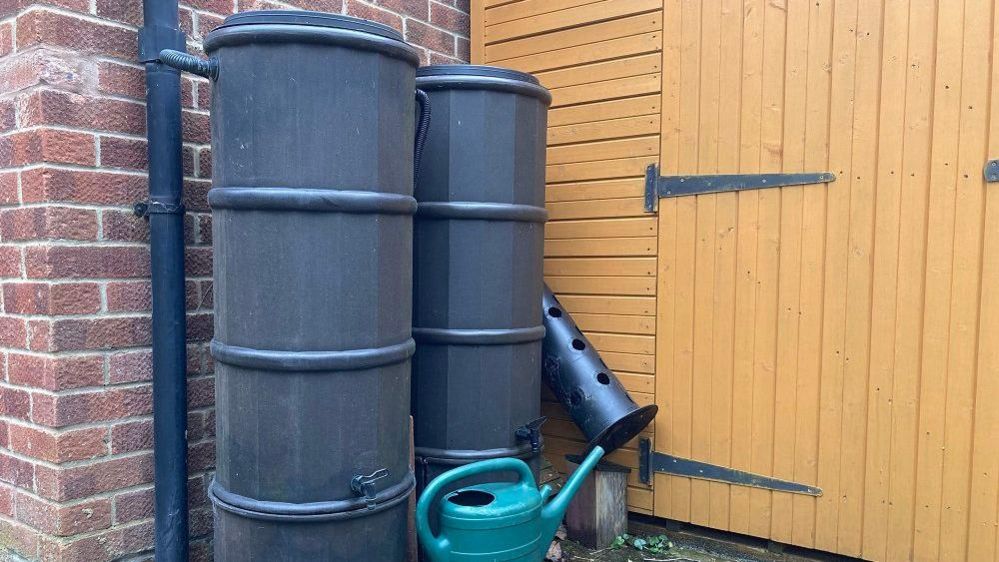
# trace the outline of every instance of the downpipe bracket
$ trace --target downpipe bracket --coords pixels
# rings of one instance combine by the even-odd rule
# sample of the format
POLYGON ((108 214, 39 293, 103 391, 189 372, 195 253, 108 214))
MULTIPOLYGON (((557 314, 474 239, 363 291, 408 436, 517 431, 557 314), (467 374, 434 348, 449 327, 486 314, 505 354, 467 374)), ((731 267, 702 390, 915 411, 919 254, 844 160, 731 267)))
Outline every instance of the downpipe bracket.
POLYGON ((169 204, 156 201, 145 201, 137 203, 133 206, 133 212, 138 217, 148 219, 150 215, 157 214, 171 214, 182 215, 186 212, 183 204, 169 204))
POLYGON ((165 50, 186 51, 186 34, 178 29, 161 24, 145 25, 138 32, 138 62, 145 64, 159 61, 161 51, 165 50))

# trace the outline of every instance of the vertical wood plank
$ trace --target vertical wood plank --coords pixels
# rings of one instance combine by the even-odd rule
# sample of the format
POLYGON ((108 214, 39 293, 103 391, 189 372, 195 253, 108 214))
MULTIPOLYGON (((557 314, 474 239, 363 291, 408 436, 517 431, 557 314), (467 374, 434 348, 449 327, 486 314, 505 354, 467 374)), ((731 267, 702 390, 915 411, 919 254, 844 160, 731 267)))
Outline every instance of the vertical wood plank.
POLYGON ((880 105, 877 157, 872 299, 868 399, 863 535, 862 555, 868 559, 885 560, 887 549, 893 398, 894 357, 899 239, 900 200, 902 188, 902 164, 905 112, 905 103, 896 103, 891 97, 905 94, 906 65, 908 41, 908 0, 886 3, 884 13, 881 88, 883 93, 880 105))
POLYGON ((838 178, 835 186, 828 190, 826 225, 825 291, 823 304, 822 383, 821 388, 818 480, 825 493, 818 501, 816 516, 816 548, 835 551, 838 546, 839 530, 839 510, 843 480, 840 462, 842 443, 844 356, 846 323, 849 210, 852 179, 851 158, 855 82, 857 1, 835 1, 832 44, 832 76, 830 107, 829 161, 838 178))
MULTIPOLYGON (((674 453, 675 417, 673 390, 677 381, 676 366, 677 252, 677 199, 666 199, 659 202, 659 246, 658 263, 656 353, 657 359, 656 396, 661 409, 655 421, 656 433, 655 444, 656 450, 674 453)), ((663 22, 662 101, 660 166, 663 173, 676 173, 679 156, 680 99, 683 94, 681 68, 681 0, 667 0, 664 6, 663 22)), ((673 478, 658 473, 655 477, 654 514, 658 517, 673 517, 673 478)))
POLYGON ((921 355, 924 301, 923 297, 925 276, 926 214, 930 176, 931 140, 935 76, 936 4, 933 0, 911 0, 909 12, 908 55, 906 60, 905 113, 902 166, 902 178, 906 188, 900 193, 899 244, 894 357, 895 373, 892 387, 893 407, 891 456, 893 460, 889 476, 889 492, 887 561, 894 562, 910 561, 912 557, 913 528, 916 504, 916 466, 920 401, 921 355))
MULTIPOLYGON (((774 415, 774 456, 773 476, 789 480, 793 478, 797 411, 797 391, 802 247, 801 243, 803 186, 781 188, 781 211, 779 229, 778 299, 774 415)), ((804 164, 806 115, 808 29, 809 3, 791 1, 786 5, 787 14, 784 80, 783 170, 787 172, 802 172, 804 164)), ((792 539, 792 494, 774 493, 771 538, 776 541, 787 543, 792 539)))
MULTIPOLYGON (((981 287, 977 347, 977 373, 974 415, 967 557, 967 560, 999 561, 999 450, 996 441, 999 430, 999 408, 994 407, 994 401, 999 392, 999 347, 995 344, 999 339, 999 277, 999 194, 992 185, 985 188, 981 287)), ((999 74, 995 65, 999 54, 999 28, 996 24, 993 6, 991 37, 991 61, 989 125, 987 144, 989 157, 999 153, 999 74)))
MULTIPOLYGON (((707 406, 712 405, 713 387, 713 341, 715 262, 715 195, 693 197, 697 207, 696 225, 697 237, 695 256, 695 287, 693 388, 692 409, 692 454, 695 459, 710 460, 713 410, 707 406)), ((716 2, 701 5, 701 19, 699 69, 699 82, 696 171, 701 174, 717 172, 720 113, 720 7, 716 2)), ((710 525, 710 482, 693 478, 691 482, 691 522, 701 525, 710 525)))
MULTIPOLYGON (((781 193, 778 189, 767 189, 759 191, 759 233, 757 255, 757 309, 755 330, 753 408, 752 467, 753 472, 769 474, 773 468, 774 400, 778 277, 779 259, 779 236, 781 193)), ((782 164, 783 134, 784 57, 786 30, 786 2, 766 2, 764 9, 764 28, 763 43, 761 144, 760 172, 779 172, 782 164)), ((750 493, 750 533, 760 536, 770 536, 772 517, 772 492, 754 488, 750 493)))
MULTIPOLYGON (((736 193, 716 195, 715 219, 716 247, 714 328, 713 335, 711 426, 711 462, 725 466, 732 465, 733 432, 734 384, 733 374, 736 301, 738 197, 736 193)), ((719 103, 718 172, 731 173, 739 170, 740 148, 740 121, 732 117, 741 112, 741 75, 742 10, 736 0, 723 0, 721 4, 720 26, 721 30, 719 103)), ((710 527, 727 529, 731 518, 730 499, 732 486, 721 483, 710 483, 710 527)))
POLYGON ((840 456, 841 494, 838 528, 838 552, 854 556, 860 555, 862 542, 864 478, 868 385, 871 296, 871 259, 873 239, 874 199, 877 160, 878 106, 880 100, 881 36, 881 4, 876 2, 859 2, 856 31, 856 56, 851 165, 848 224, 846 327, 844 340, 843 411, 842 443, 840 456))
POLYGON ((938 5, 936 57, 936 77, 933 110, 932 151, 928 214, 927 218, 926 281, 922 347, 922 373, 920 389, 919 431, 913 556, 916 561, 936 560, 939 553, 941 534, 941 505, 943 486, 944 429, 947 391, 951 287, 953 266, 955 202, 961 94, 961 74, 964 20, 964 2, 949 2, 938 5))
MULTIPOLYGON (((755 325, 757 309, 757 260, 759 191, 745 191, 737 194, 738 205, 737 248, 736 315, 737 328, 734 345, 734 367, 733 394, 742 398, 733 404, 733 432, 732 467, 742 470, 752 470, 753 413, 755 409, 754 381, 755 367, 754 355, 756 331, 745 327, 755 325)), ((742 173, 759 172, 761 157, 760 143, 763 106, 762 102, 763 34, 763 0, 744 0, 742 12, 742 55, 739 167, 742 173)), ((730 529, 736 533, 750 534, 751 493, 747 487, 734 486, 731 491, 730 510, 730 529)))
POLYGON ((473 64, 483 64, 485 47, 484 42, 484 27, 485 11, 484 0, 470 0, 470 62, 473 64))
MULTIPOLYGON (((836 185, 810 186, 804 190, 802 206, 801 281, 799 312, 799 345, 796 400, 798 413, 796 423, 794 481, 818 484, 819 404, 822 357, 822 309, 825 269, 825 206, 828 189, 839 189, 836 185)), ((827 1, 809 3, 809 21, 805 144, 804 167, 808 170, 829 170, 827 145, 829 136, 830 54, 832 31, 832 3, 827 1)), ((816 499, 797 495, 792 500, 793 523, 791 543, 814 548, 816 499)))

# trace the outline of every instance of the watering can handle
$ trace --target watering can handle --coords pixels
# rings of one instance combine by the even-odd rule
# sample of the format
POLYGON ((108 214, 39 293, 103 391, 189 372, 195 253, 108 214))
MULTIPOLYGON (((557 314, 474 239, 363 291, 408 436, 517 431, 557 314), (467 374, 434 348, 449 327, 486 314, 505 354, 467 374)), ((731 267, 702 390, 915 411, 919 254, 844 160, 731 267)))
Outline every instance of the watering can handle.
POLYGON ((465 465, 449 471, 437 477, 423 490, 416 507, 416 530, 421 543, 432 560, 445 560, 450 546, 449 542, 445 536, 433 536, 428 519, 431 506, 444 488, 453 483, 482 473, 512 471, 518 473, 518 483, 525 484, 532 488, 536 486, 533 473, 528 465, 520 459, 508 458, 489 459, 465 465))

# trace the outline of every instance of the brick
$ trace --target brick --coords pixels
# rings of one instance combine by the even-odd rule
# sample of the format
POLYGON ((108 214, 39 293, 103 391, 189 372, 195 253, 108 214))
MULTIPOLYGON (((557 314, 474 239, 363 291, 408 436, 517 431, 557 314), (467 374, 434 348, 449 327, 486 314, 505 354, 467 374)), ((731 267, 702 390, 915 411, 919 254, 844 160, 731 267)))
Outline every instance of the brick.
POLYGON ((456 64, 462 62, 457 58, 440 54, 436 52, 429 52, 429 64, 435 65, 450 64, 456 64))
POLYGON ((459 35, 466 35, 469 33, 470 21, 468 13, 456 9, 445 5, 434 2, 429 2, 430 14, 430 22, 434 25, 445 29, 459 35))
POLYGON ((347 14, 353 16, 378 22, 389 26, 399 31, 403 31, 403 18, 397 14, 370 4, 353 0, 349 0, 347 7, 347 14))
POLYGON ((12 130, 16 125, 16 112, 13 100, 8 99, 6 100, 0 100, 0 132, 6 132, 12 130))
POLYGON ((8 173, 0 173, 0 207, 4 206, 15 205, 19 203, 17 172, 10 172, 8 173))
POLYGON ((31 410, 30 395, 27 391, 6 386, 0 386, 0 415, 20 419, 28 419, 31 410))
POLYGON ((206 277, 212 275, 212 251, 210 247, 188 247, 185 252, 185 269, 188 276, 197 277, 206 277))
POLYGON ((184 181, 183 194, 183 200, 185 207, 188 212, 209 212, 210 208, 207 201, 207 194, 211 187, 211 182, 202 180, 191 180, 189 179, 184 181))
POLYGON ((105 210, 102 214, 102 240, 125 242, 149 242, 149 222, 142 218, 137 216, 132 211, 105 210))
POLYGON ((111 384, 117 384, 147 381, 152 381, 152 359, 150 350, 143 350, 112 354, 109 359, 109 375, 111 384))
POLYGON ((48 6, 57 7, 84 13, 89 12, 89 0, 0 0, 0 17, 13 14, 19 11, 32 6, 48 6))
POLYGON ((23 262, 20 248, 14 246, 4 245, 0 245, 0 277, 9 278, 16 278, 21 276, 21 269, 23 262))
MULTIPOLYGON (((37 560, 39 552, 41 534, 36 530, 26 525, 16 522, 12 520, 0 519, 0 537, 4 537, 0 543, 3 547, 32 560, 37 560)), ((15 558, 10 562, 17 562, 19 558, 15 558)))
POLYGON ((29 278, 144 278, 149 276, 149 251, 147 247, 127 246, 33 246, 26 249, 25 266, 29 278))
POLYGON ((61 319, 53 322, 52 343, 52 351, 104 349, 111 349, 151 345, 151 320, 147 315, 136 317, 121 317, 86 319, 61 319))
POLYGON ((137 281, 135 282, 111 282, 106 286, 107 306, 109 312, 143 312, 151 310, 151 284, 147 281, 137 281))
POLYGON ((233 14, 233 2, 230 0, 183 0, 182 4, 189 7, 199 10, 205 10, 223 16, 233 14))
POLYGON ((0 484, 0 514, 9 517, 14 517, 13 500, 14 488, 8 485, 0 484))
POLYGON ((141 28, 143 21, 142 4, 142 0, 96 0, 95 4, 97 16, 102 18, 129 24, 141 28))
POLYGON ((91 496, 97 494, 152 482, 153 470, 152 453, 112 459, 102 460, 93 463, 65 468, 55 469, 43 466, 37 467, 36 482, 39 496, 62 502, 91 496))
POLYGON ((139 139, 129 139, 117 137, 110 137, 100 136, 101 167, 106 167, 127 169, 143 171, 147 169, 147 141, 139 139))
MULTIPOLYGON (((98 82, 97 86, 99 91, 138 100, 143 100, 145 96, 145 75, 143 69, 107 61, 103 61, 98 64, 98 82)), ((119 0, 102 0, 109 2, 117 3, 119 0)))
POLYGON ((470 43, 469 39, 460 36, 456 38, 456 57, 462 62, 470 60, 470 43))
POLYGON ((28 349, 34 351, 52 351, 51 340, 52 323, 48 320, 42 319, 30 319, 28 322, 28 349))
POLYGON ((26 461, 16 458, 0 451, 0 481, 25 489, 32 489, 35 465, 26 461))
POLYGON ((189 470, 193 472, 209 470, 215 467, 215 441, 206 441, 199 443, 188 445, 188 460, 189 470))
POLYGON ((0 60, 0 91, 12 93, 39 85, 51 86, 63 90, 79 91, 85 88, 96 70, 93 63, 75 53, 55 50, 47 47, 38 47, 0 60))
POLYGON ((85 204, 129 206, 146 197, 147 180, 144 176, 96 171, 68 170, 42 167, 21 172, 22 193, 25 203, 42 202, 67 202, 85 204))
POLYGON ((35 10, 24 13, 17 18, 16 42, 18 50, 41 44, 66 48, 80 53, 102 55, 132 60, 137 57, 137 35, 135 31, 116 26, 105 25, 66 14, 44 10, 35 10))
POLYGON ((215 389, 213 376, 208 378, 190 379, 188 382, 188 409, 198 409, 213 406, 215 399, 214 391, 215 389))
POLYGON ((211 85, 208 81, 200 80, 196 82, 197 92, 197 108, 208 110, 211 105, 211 85))
POLYGON ((0 211, 0 234, 6 241, 19 240, 97 240, 97 214, 94 210, 64 207, 47 206, 11 209, 0 211))
POLYGON ((377 4, 383 8, 401 15, 413 17, 421 19, 425 21, 429 19, 429 10, 427 0, 377 0, 377 4))
POLYGON ((20 349, 25 349, 28 343, 27 332, 27 323, 23 319, 6 316, 0 316, 0 347, 4 347, 20 349))
POLYGON ((90 428, 60 433, 52 433, 12 423, 9 428, 10 449, 23 455, 54 463, 60 463, 91 459, 106 455, 108 447, 105 441, 107 430, 103 428, 90 428))
POLYGON ((197 176, 201 178, 211 178, 212 174, 212 153, 210 148, 204 148, 198 151, 198 165, 197 176))
POLYGON ((8 358, 8 375, 11 383, 45 390, 58 391, 84 387, 102 385, 104 381, 104 358, 99 355, 42 356, 11 353, 8 358))
POLYGON ((214 327, 213 314, 189 314, 187 317, 187 342, 207 342, 212 339, 214 327))
POLYGON ((114 496, 115 516, 114 523, 117 525, 134 521, 150 518, 154 516, 154 488, 147 488, 145 489, 127 492, 114 496))
POLYGON ((34 92, 18 100, 20 111, 21 125, 25 127, 47 125, 59 125, 94 130, 139 135, 145 135, 145 108, 141 104, 122 100, 94 97, 71 92, 42 89, 34 92))
POLYGON ((100 311, 100 295, 99 286, 95 283, 66 283, 54 284, 27 282, 20 283, 6 283, 3 287, 4 302, 6 311, 18 314, 45 314, 49 315, 94 313, 100 311))
POLYGON ((14 506, 17 519, 39 530, 55 536, 66 536, 106 529, 111 526, 111 501, 107 498, 89 501, 69 506, 61 506, 19 491, 14 498, 14 506))
POLYGON ((82 423, 100 422, 150 414, 152 410, 152 399, 151 386, 145 385, 132 388, 115 388, 104 390, 52 396, 37 394, 33 396, 32 420, 41 425, 56 428, 82 423))
POLYGON ((55 542, 42 544, 41 559, 63 562, 91 562, 128 559, 132 560, 131 556, 149 549, 153 543, 153 523, 149 521, 127 526, 117 527, 94 534, 87 534, 66 542, 55 542))
POLYGON ((14 45, 13 28, 10 23, 0 24, 0 57, 10 54, 13 50, 14 45))
POLYGON ((152 449, 153 443, 153 425, 152 420, 141 420, 139 421, 129 422, 112 426, 111 431, 111 448, 112 454, 118 454, 135 452, 152 449))
POLYGON ((454 46, 455 40, 453 35, 449 33, 415 20, 406 20, 406 31, 405 36, 406 40, 437 52, 448 55, 454 54, 454 46))
POLYGON ((200 302, 199 285, 196 281, 188 280, 185 283, 185 303, 187 311, 196 311, 200 306, 200 302))
POLYGON ((74 164, 84 166, 95 166, 96 158, 94 136, 89 134, 51 129, 38 129, 19 132, 0 138, 0 167, 16 167, 45 162, 52 163, 74 164))
POLYGON ((188 110, 182 110, 182 117, 183 136, 185 141, 202 144, 207 144, 211 142, 210 124, 208 115, 204 113, 198 113, 188 110))
POLYGON ((199 215, 199 234, 198 239, 200 243, 211 245, 212 243, 212 220, 211 215, 205 214, 203 215, 199 215))
POLYGON ((223 22, 223 18, 206 12, 199 12, 197 20, 197 25, 195 30, 194 37, 198 39, 202 39, 208 35, 211 31, 220 26, 223 22))

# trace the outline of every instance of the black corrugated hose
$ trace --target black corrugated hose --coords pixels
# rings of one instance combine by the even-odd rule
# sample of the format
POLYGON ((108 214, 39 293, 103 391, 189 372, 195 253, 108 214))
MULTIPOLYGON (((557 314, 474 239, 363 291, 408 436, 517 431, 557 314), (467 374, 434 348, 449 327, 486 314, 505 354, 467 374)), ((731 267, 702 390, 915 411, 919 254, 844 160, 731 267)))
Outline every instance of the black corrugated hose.
POLYGON ((414 148, 414 182, 419 172, 420 163, 427 137, 431 115, 431 106, 429 97, 423 90, 417 89, 415 93, 417 102, 420 108, 420 114, 415 137, 414 148))

